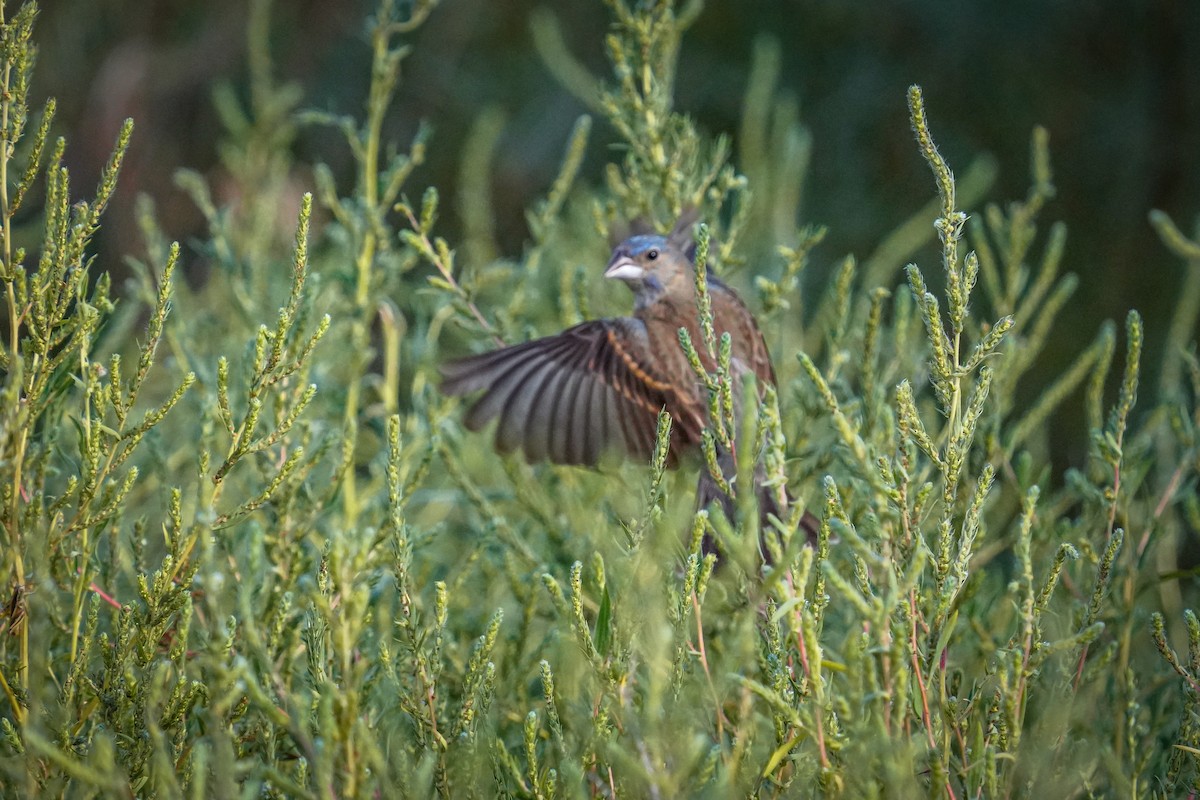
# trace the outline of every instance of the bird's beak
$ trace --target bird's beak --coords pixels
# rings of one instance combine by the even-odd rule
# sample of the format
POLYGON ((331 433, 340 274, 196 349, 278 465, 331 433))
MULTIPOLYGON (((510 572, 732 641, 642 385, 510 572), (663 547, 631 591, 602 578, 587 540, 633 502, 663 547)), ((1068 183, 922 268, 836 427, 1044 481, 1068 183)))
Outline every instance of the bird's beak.
POLYGON ((627 256, 618 255, 610 262, 604 274, 605 278, 619 279, 625 281, 633 281, 640 280, 644 274, 644 269, 627 256))

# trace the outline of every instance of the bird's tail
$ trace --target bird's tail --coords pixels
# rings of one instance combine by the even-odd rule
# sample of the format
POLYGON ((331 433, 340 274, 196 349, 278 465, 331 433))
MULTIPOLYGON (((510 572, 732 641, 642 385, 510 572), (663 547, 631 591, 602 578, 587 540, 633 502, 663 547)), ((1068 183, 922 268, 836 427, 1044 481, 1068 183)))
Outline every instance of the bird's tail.
MULTIPOLYGON (((765 471, 760 463, 756 468, 755 485, 759 506, 760 530, 770 530, 772 516, 780 520, 786 520, 794 500, 784 487, 767 486, 765 471)), ((696 490, 696 509, 719 508, 730 521, 735 518, 735 499, 723 490, 707 468, 702 468, 696 490)), ((809 544, 816 545, 821 522, 809 511, 805 509, 799 524, 799 529, 804 532, 809 544)), ((717 463, 724 475, 731 476, 735 474, 735 463, 732 454, 723 452, 718 454, 717 463)), ((716 552, 715 543, 706 538, 704 545, 705 552, 716 552)), ((766 558, 767 552, 766 547, 759 547, 766 558)))

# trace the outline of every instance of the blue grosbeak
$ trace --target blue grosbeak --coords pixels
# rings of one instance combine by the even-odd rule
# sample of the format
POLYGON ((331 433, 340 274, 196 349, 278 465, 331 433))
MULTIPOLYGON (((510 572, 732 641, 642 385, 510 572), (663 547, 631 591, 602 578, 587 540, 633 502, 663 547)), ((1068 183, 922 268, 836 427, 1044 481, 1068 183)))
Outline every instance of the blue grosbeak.
MULTIPOLYGON (((685 453, 698 450, 707 417, 708 392, 692 369, 679 342, 679 328, 685 328, 697 346, 704 367, 712 373, 717 367, 703 347, 698 317, 691 247, 691 219, 684 219, 671 235, 645 234, 631 236, 615 248, 604 275, 627 283, 635 297, 634 315, 588 321, 553 335, 444 364, 442 391, 454 396, 484 390, 466 414, 466 427, 476 431, 498 416, 494 446, 504 454, 521 447, 529 461, 549 460, 557 464, 596 465, 605 451, 614 450, 646 462, 654 450, 657 416, 664 407, 673 419, 668 464, 674 467, 685 453)), ((752 373, 759 384, 776 382, 767 347, 751 313, 732 289, 710 275, 708 282, 715 331, 731 333, 733 373, 752 373)), ((720 500, 729 514, 732 504, 704 469, 698 490, 698 504, 705 508, 711 500, 720 500)), ((778 501, 762 486, 763 513, 780 513, 778 501)), ((731 478, 732 458, 725 454, 720 459, 731 478)))

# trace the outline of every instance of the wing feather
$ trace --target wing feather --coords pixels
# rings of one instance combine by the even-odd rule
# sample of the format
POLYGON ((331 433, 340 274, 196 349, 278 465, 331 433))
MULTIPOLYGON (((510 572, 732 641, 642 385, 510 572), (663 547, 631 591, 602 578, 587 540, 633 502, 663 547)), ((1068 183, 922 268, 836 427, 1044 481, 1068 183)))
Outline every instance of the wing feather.
POLYGON ((617 449, 634 458, 647 459, 653 450, 657 416, 661 408, 680 409, 685 417, 677 420, 672 463, 678 450, 694 444, 700 429, 692 430, 693 403, 682 397, 657 375, 649 355, 644 323, 634 317, 589 321, 558 334, 451 362, 442 367, 442 388, 448 395, 482 393, 467 412, 466 427, 476 431, 498 416, 495 439, 497 449, 505 453, 521 447, 530 461, 549 459, 555 463, 596 465, 606 450, 617 449))

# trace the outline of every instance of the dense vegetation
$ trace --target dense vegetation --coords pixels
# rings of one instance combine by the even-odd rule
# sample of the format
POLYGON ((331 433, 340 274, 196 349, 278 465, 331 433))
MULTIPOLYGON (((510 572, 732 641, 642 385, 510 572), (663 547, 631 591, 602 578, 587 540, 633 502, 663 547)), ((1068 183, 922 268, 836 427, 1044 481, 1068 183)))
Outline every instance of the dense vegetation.
MULTIPOLYGON (((1156 213, 1163 242, 1189 266, 1168 331, 1158 388, 1141 382, 1144 320, 1103 325, 1060 377, 1041 385, 1029 377, 1081 279, 1061 271, 1067 232, 1054 222, 1049 133, 1032 131, 1029 194, 1015 201, 963 209, 915 86, 907 97, 917 148, 933 172, 934 211, 904 226, 861 265, 846 257, 831 284, 803 297, 805 267, 826 229, 796 222, 808 141, 769 68, 755 69, 736 164, 729 140, 704 136, 672 103, 680 40, 699 6, 611 1, 610 77, 582 75, 563 47, 553 67, 620 136, 604 174, 580 172, 592 121, 580 118, 546 198, 527 211, 531 238, 519 258, 495 255, 486 124, 464 157, 463 241, 448 243, 438 231, 439 191, 414 185, 428 136, 400 147, 384 130, 411 33, 433 9, 383 0, 368 23, 370 99, 360 119, 299 110, 300 97, 258 68, 246 108, 225 96, 228 129, 222 152, 239 200, 223 204, 199 174, 177 176, 209 223, 199 249, 212 269, 195 285, 174 274, 180 256, 146 199, 127 286, 92 271, 93 244, 135 126, 124 126, 96 192, 82 193, 62 166, 66 143, 51 136, 55 106, 30 97, 35 6, 4 18, 0 106, 0 280, 5 288, 1 448, 0 785, 5 796, 549 797, 554 796, 1181 797, 1199 786, 1200 622, 1189 609, 1196 579, 1177 554, 1200 527, 1200 367, 1193 344, 1200 307, 1200 246, 1156 213), (761 529, 753 491, 740 491, 735 520, 692 509, 696 468, 614 463, 596 471, 524 464, 462 429, 460 404, 436 391, 439 360, 628 309, 628 295, 599 281, 611 231, 638 217, 664 230, 693 205, 706 221, 707 267, 741 290, 767 332, 780 382, 743 422, 739 476, 756 457, 799 498, 790 518, 761 529), (288 147, 300 125, 330 126, 358 165, 348 190, 318 163, 311 195, 294 191, 288 147), (1092 434, 1065 475, 1050 468, 1046 422, 1057 408, 1076 409, 1092 434), (935 236, 942 264, 905 264, 914 246, 935 236), (816 548, 797 529, 805 505, 823 521, 816 548)), ((270 64, 263 35, 254 63, 270 64)))

